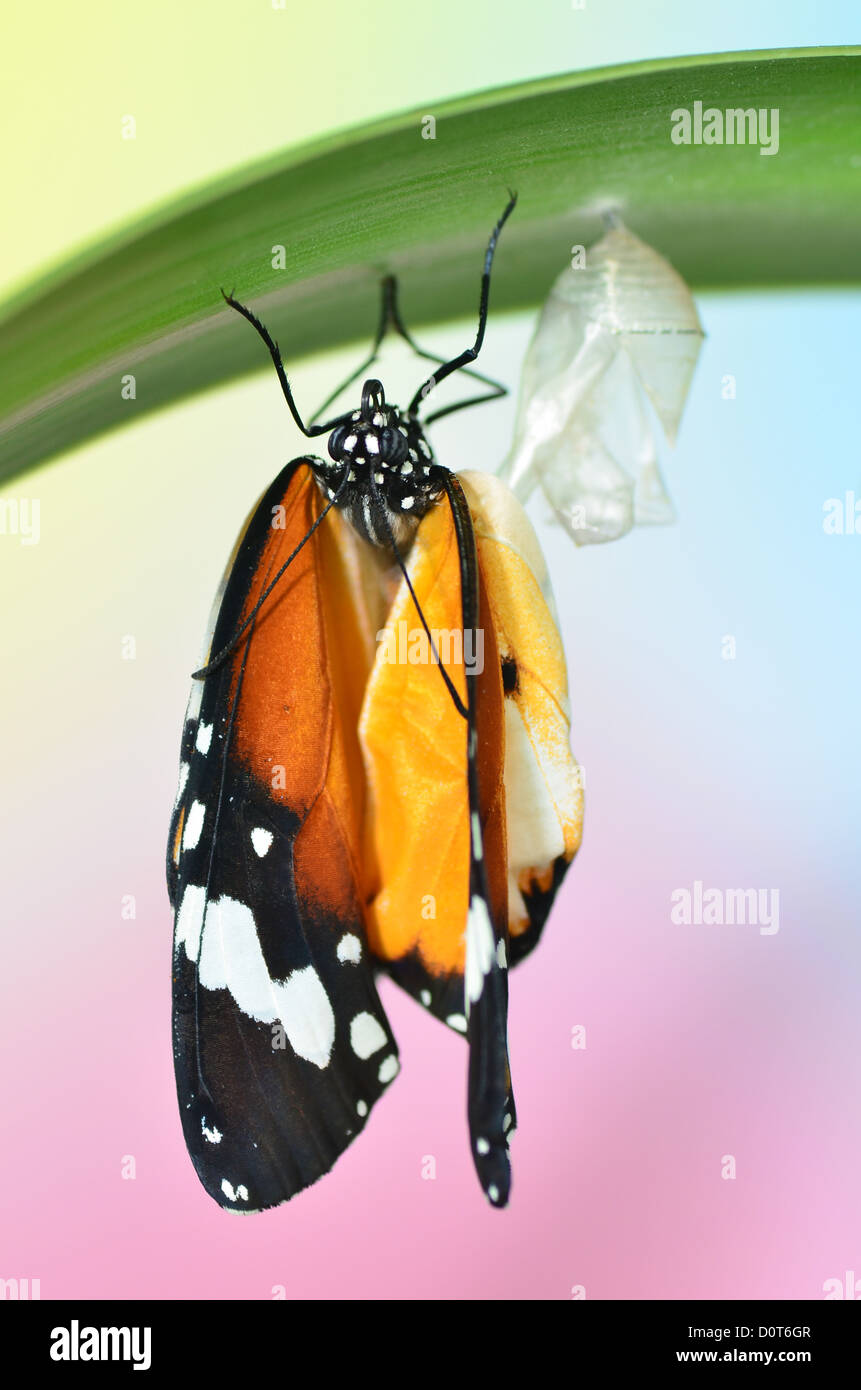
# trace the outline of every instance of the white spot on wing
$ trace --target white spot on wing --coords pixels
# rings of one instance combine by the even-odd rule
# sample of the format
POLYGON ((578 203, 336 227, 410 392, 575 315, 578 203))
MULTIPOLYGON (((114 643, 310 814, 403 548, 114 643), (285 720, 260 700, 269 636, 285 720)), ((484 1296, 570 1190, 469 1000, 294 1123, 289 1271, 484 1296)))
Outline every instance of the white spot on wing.
POLYGON ((466 1034, 467 1029, 467 1021, 464 1015, 460 1014, 452 1014, 446 1017, 446 1024, 458 1032, 466 1034))
POLYGON ((211 1143, 216 1144, 220 1143, 223 1137, 222 1133, 214 1126, 210 1130, 207 1126, 205 1117, 202 1117, 201 1124, 202 1136, 211 1143))
POLYGON ((282 999, 281 1014, 288 1040, 296 1053, 321 1068, 328 1064, 335 1038, 335 1018, 329 997, 314 967, 310 966, 294 972, 283 985, 276 986, 282 999))
POLYGON ((476 1142, 476 1146, 477 1152, 481 1155, 489 1154, 490 1148, 489 1142, 484 1138, 479 1137, 476 1142))
POLYGON ((202 986, 211 990, 228 989, 242 1012, 264 1023, 281 1022, 289 1042, 295 1053, 323 1069, 329 1063, 335 1036, 335 1018, 331 1003, 318 974, 312 965, 295 971, 282 981, 273 981, 268 974, 252 913, 248 907, 225 895, 207 906, 199 958, 199 978, 202 986))
POLYGON ((175 806, 178 806, 184 792, 188 779, 190 767, 189 763, 181 762, 178 785, 175 803, 175 806))
POLYGON ((420 990, 420 1000, 426 1007, 431 1005, 432 1000, 432 996, 430 991, 426 989, 420 990))
POLYGON ((368 1113, 368 1108, 367 1103, 363 1100, 359 1100, 356 1107, 358 1115, 361 1117, 365 1117, 368 1113))
POLYGON ((198 957, 205 902, 206 891, 203 886, 187 885, 176 920, 175 933, 175 950, 179 950, 184 944, 189 961, 196 962, 198 957))
POLYGON ((205 808, 202 802, 194 801, 187 814, 183 833, 182 844, 183 851, 194 849, 199 842, 203 827, 205 816, 205 808))
POLYGON ((476 1003, 481 995, 485 976, 490 972, 494 958, 496 945, 493 929, 485 901, 480 896, 474 896, 470 903, 468 915, 466 937, 466 994, 469 1003, 476 1003))
POLYGON ((357 1056, 364 1060, 385 1046, 387 1042, 387 1036, 379 1022, 373 1015, 367 1012, 361 1012, 352 1019, 350 1027, 350 1037, 352 1049, 357 1056))
POLYGON ((251 832, 251 839, 254 850, 259 857, 264 857, 268 851, 273 841, 273 833, 262 827, 256 827, 251 832))
MULTIPOLYGON (((186 722, 195 720, 199 717, 205 681, 193 679, 185 716, 186 722)), ((198 665, 202 666, 208 661, 210 639, 208 635, 205 649, 201 654, 202 658, 198 665)))
POLYGON ((381 1083, 386 1084, 392 1080, 397 1075, 400 1068, 398 1059, 393 1054, 384 1059, 380 1066, 378 1073, 378 1078, 381 1083))
POLYGON ((208 724, 200 723, 197 732, 195 743, 196 749, 204 755, 208 753, 211 743, 213 728, 213 724, 208 724))
POLYGON ((361 956, 361 944, 359 938, 350 932, 341 937, 337 945, 336 951, 338 960, 342 963, 358 964, 361 956))
POLYGON ((230 1201, 248 1201, 248 1191, 246 1187, 240 1184, 234 1190, 233 1186, 226 1178, 222 1180, 221 1187, 222 1191, 230 1201))
POLYGON ((500 939, 497 943, 496 955, 498 964, 500 969, 506 969, 507 967, 506 948, 504 940, 500 939))

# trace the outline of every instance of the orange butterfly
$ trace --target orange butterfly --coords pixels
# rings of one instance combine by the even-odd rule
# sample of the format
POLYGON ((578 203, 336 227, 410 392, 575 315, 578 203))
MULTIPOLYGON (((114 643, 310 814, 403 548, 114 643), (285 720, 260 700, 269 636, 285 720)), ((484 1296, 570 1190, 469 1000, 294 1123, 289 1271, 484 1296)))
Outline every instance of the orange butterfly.
MULTIPOLYGON (((168 885, 175 916, 173 1033, 177 1089, 187 1147, 205 1189, 224 1207, 250 1212, 279 1204, 322 1176, 363 1127, 373 1105, 399 1071, 397 1047, 376 988, 381 969, 469 1042, 468 1113, 472 1153, 481 1184, 492 1205, 505 1206, 510 1188, 509 1140, 516 1123, 507 1049, 508 968, 534 947, 581 834, 582 790, 570 749, 566 670, 543 558, 530 523, 505 484, 484 473, 453 474, 436 462, 423 428, 458 405, 419 419, 419 407, 438 383, 461 368, 501 395, 503 389, 468 368, 483 344, 495 242, 516 201, 513 196, 489 239, 475 345, 436 368, 404 411, 386 402, 380 381, 365 379, 358 409, 322 424, 303 424, 276 345, 250 310, 226 296, 266 342, 294 420, 308 438, 328 434, 328 460, 307 456, 289 462, 256 506, 234 549, 216 604, 206 666, 197 672, 184 726, 181 775, 168 844, 168 885)), ((389 326, 413 344, 398 314, 394 280, 388 278, 370 366, 389 326)))

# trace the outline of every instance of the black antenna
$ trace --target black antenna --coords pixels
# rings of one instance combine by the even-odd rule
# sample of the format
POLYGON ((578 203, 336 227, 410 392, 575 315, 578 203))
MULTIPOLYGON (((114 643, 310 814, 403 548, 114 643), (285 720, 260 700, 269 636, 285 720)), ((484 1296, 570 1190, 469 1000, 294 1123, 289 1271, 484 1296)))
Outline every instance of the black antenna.
POLYGON ((500 233, 517 202, 517 195, 510 191, 509 201, 494 228, 487 247, 481 284, 478 331, 473 346, 465 350, 457 357, 444 364, 439 371, 433 373, 416 393, 409 405, 409 413, 415 414, 421 401, 444 379, 470 362, 476 359, 481 349, 485 333, 487 320, 491 270, 496 246, 500 233))

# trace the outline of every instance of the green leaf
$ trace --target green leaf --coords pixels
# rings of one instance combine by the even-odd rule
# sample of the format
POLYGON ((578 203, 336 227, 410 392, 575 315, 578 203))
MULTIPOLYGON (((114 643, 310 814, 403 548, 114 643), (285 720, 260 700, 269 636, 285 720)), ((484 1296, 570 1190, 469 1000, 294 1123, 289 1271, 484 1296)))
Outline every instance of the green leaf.
POLYGON ((861 280, 861 209, 858 128, 860 49, 820 49, 689 58, 581 73, 482 94, 399 117, 286 152, 186 197, 100 244, 15 297, 0 310, 0 478, 9 477, 120 422, 266 364, 257 336, 220 300, 221 285, 257 308, 279 340, 287 360, 372 334, 377 314, 377 283, 384 270, 400 275, 404 314, 411 326, 473 314, 484 242, 511 186, 520 192, 519 205, 505 232, 494 278, 492 309, 497 311, 539 304, 576 242, 586 244, 600 234, 600 210, 617 206, 630 227, 669 258, 691 285, 729 287, 861 280), (764 157, 756 146, 677 146, 670 141, 671 113, 700 99, 707 106, 779 109, 779 153, 764 157), (121 377, 136 377, 136 400, 122 400, 121 377), (422 139, 422 115, 436 118, 436 139, 422 139), (272 247, 285 247, 285 268, 273 269, 272 247))

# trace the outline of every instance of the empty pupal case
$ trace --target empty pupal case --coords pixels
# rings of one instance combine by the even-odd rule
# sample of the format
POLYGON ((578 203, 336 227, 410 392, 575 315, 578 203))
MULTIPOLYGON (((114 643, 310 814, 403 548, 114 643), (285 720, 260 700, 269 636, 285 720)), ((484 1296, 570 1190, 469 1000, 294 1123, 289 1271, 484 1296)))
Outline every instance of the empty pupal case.
POLYGON ((674 442, 704 334, 688 286, 668 262, 613 217, 605 236, 558 276, 541 313, 524 363, 513 447, 500 473, 523 502, 539 485, 576 544, 615 540, 636 525, 673 521, 675 513, 659 472, 657 445, 646 400, 651 404, 669 443, 674 442))

